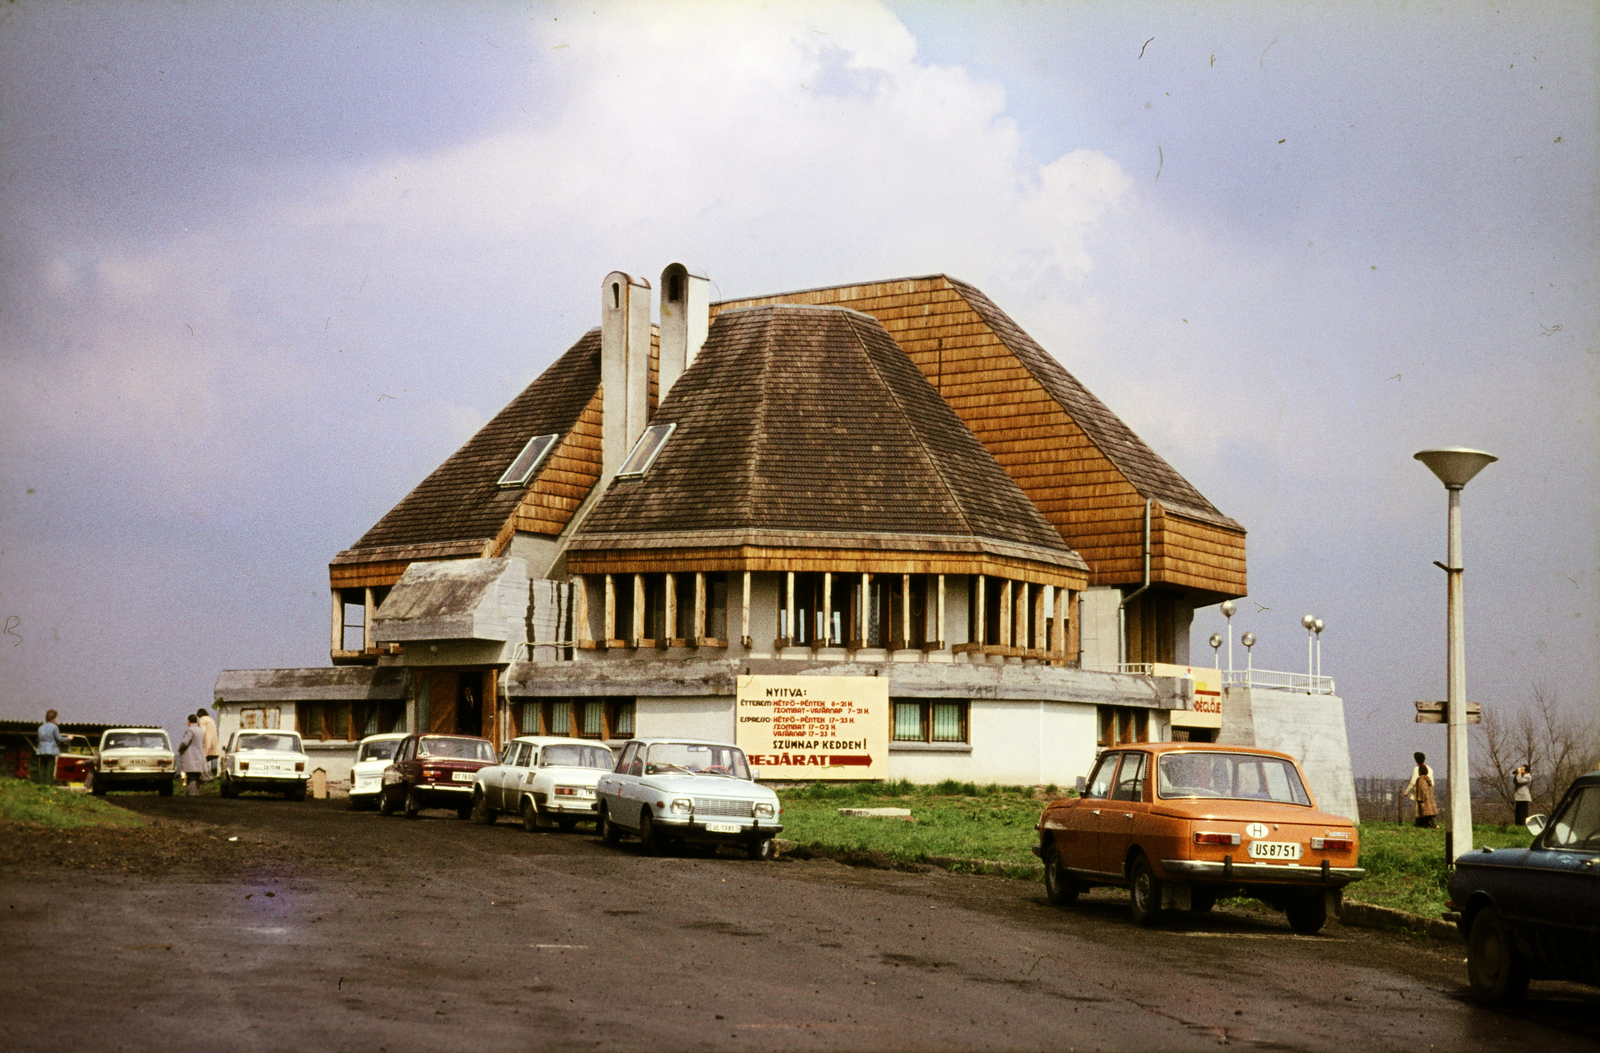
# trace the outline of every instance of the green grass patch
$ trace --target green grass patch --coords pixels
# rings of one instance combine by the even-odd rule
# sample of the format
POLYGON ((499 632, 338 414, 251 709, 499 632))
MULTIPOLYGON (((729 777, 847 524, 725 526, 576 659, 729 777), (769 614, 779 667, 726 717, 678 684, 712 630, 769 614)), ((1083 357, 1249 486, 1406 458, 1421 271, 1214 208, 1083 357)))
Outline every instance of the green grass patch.
POLYGON ((1034 826, 1048 798, 1057 795, 1022 786, 977 785, 949 780, 936 785, 916 785, 905 781, 879 784, 815 784, 782 791, 784 835, 806 851, 841 859, 870 853, 886 862, 921 862, 935 856, 990 860, 1017 866, 1016 874, 1032 876, 1034 859, 1029 847, 1038 841, 1034 826), (839 808, 897 807, 911 809, 912 820, 839 816, 839 808))
MULTIPOLYGON (((1361 848, 1359 865, 1368 871, 1365 879, 1347 888, 1347 898, 1436 918, 1445 910, 1447 871, 1444 845, 1445 829, 1423 829, 1395 823, 1367 822, 1360 825, 1361 848)), ((1474 846, 1487 846, 1495 848, 1526 847, 1533 838, 1523 829, 1514 825, 1504 829, 1498 824, 1474 825, 1474 846)))
POLYGON ((88 826, 144 826, 146 819, 85 793, 62 788, 43 787, 30 781, 14 779, 0 779, 0 820, 36 823, 50 827, 66 829, 88 826))

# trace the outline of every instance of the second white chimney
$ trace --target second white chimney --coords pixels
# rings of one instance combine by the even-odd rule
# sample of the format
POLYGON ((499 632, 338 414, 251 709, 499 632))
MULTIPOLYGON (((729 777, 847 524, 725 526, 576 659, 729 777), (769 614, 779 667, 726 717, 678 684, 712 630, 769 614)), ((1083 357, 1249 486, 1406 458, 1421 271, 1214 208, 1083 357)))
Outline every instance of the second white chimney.
POLYGON ((616 270, 606 276, 602 284, 601 347, 603 486, 614 476, 647 425, 651 339, 651 289, 648 281, 616 270))
POLYGON ((673 263, 662 272, 659 381, 658 398, 664 400, 678 378, 690 366, 707 337, 709 326, 709 278, 690 272, 682 263, 673 263))

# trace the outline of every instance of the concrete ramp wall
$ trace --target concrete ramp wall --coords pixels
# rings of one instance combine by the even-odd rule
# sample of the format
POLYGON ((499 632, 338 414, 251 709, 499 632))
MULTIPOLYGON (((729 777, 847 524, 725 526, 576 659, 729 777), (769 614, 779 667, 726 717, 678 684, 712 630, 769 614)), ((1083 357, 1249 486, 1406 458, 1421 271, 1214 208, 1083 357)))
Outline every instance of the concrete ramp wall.
POLYGON ((1292 754, 1301 764, 1320 809, 1356 820, 1358 813, 1342 698, 1331 695, 1316 695, 1260 688, 1228 687, 1223 698, 1224 726, 1219 741, 1251 745, 1292 754))

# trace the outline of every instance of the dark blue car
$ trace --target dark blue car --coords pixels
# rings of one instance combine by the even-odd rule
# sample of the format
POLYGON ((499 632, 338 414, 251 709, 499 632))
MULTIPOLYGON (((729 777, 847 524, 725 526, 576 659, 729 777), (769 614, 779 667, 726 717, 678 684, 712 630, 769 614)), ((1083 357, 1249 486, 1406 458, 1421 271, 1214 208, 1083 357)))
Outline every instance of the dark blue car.
POLYGON ((1576 779, 1547 823, 1541 829, 1538 815, 1528 822, 1537 833, 1528 849, 1482 849, 1459 856, 1448 884, 1451 914, 1468 945, 1469 984, 1477 998, 1491 1004, 1507 1004, 1521 999, 1530 979, 1553 979, 1600 985, 1600 770, 1576 779))

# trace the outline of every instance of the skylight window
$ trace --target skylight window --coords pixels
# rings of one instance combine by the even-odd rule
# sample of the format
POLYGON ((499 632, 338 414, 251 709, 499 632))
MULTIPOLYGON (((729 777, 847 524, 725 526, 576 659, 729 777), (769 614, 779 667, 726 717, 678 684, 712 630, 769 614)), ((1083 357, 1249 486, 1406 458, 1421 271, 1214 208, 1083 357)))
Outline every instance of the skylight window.
POLYGON ((534 473, 556 443, 558 434, 537 435, 529 441, 500 478, 497 484, 503 487, 516 487, 525 486, 534 473))
POLYGON ((617 473, 618 478, 637 478, 645 474, 675 429, 676 423, 650 426, 646 429, 617 473))

